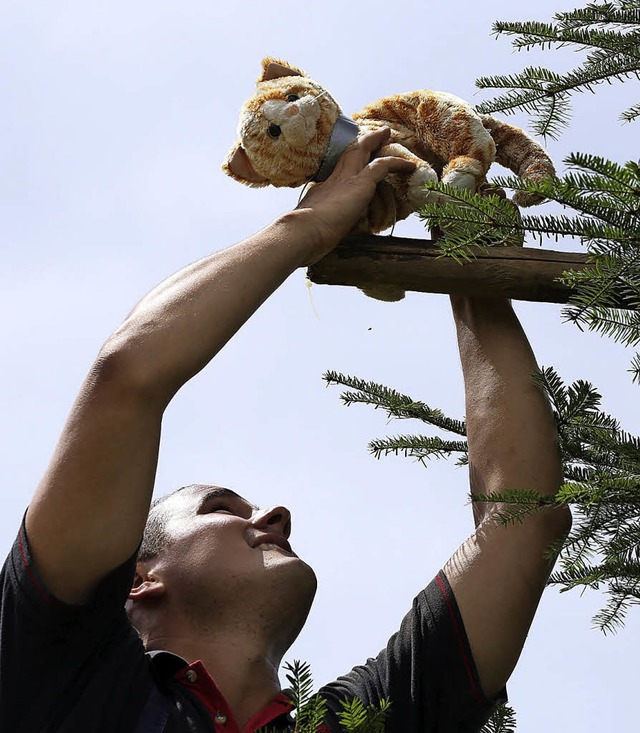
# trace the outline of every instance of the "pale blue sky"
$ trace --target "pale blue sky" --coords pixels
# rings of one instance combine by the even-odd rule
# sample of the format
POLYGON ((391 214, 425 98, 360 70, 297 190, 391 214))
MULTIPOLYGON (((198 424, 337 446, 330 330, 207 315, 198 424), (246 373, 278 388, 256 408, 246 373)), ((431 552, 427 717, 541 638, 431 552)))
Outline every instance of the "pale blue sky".
MULTIPOLYGON (((351 112, 386 94, 426 87, 450 92, 474 101, 476 76, 517 70, 527 63, 553 63, 554 55, 513 54, 507 40, 493 40, 489 30, 493 19, 546 19, 561 5, 545 0, 533 6, 498 0, 484 2, 302 3, 218 3, 201 0, 36 3, 29 0, 5 0, 0 15, 0 197, 0 323, 4 356, 0 364, 2 511, 0 515, 0 551, 8 551, 29 498, 46 465, 76 391, 104 339, 145 291, 183 265, 248 236, 297 203, 297 190, 248 190, 223 175, 219 167, 234 138, 239 106, 252 91, 262 56, 279 56, 307 70, 351 112)), ((293 547, 316 567, 321 587, 307 627, 288 657, 309 660, 320 684, 377 652, 420 590, 472 528, 465 470, 435 463, 426 469, 399 457, 376 462, 365 450, 370 437, 410 431, 408 423, 387 425, 381 412, 340 406, 337 389, 326 389, 320 375, 328 368, 382 381, 459 417, 463 414, 462 384, 446 296, 411 294, 399 304, 379 304, 348 288, 313 287, 314 315, 301 272, 294 275, 200 376, 182 390, 166 414, 156 493, 194 481, 231 486, 259 504, 284 503, 294 512, 293 547)), ((635 720, 635 655, 639 640, 638 615, 632 614, 626 631, 609 639, 590 629, 590 617, 603 599, 597 595, 561 595, 548 590, 509 690, 522 733, 632 730, 635 720)), ((558 305, 522 304, 518 309, 542 365, 555 365, 566 380, 589 379, 602 389, 607 408, 635 432, 637 393, 625 371, 632 355, 608 341, 563 324, 558 305)), ((572 130, 547 148, 558 163, 571 150, 602 153, 620 162, 637 156, 638 127, 618 125, 617 115, 637 94, 630 83, 579 98, 572 130)), ((396 235, 425 237, 418 220, 397 226, 396 235)), ((556 63, 571 64, 574 55, 567 53, 556 63)))

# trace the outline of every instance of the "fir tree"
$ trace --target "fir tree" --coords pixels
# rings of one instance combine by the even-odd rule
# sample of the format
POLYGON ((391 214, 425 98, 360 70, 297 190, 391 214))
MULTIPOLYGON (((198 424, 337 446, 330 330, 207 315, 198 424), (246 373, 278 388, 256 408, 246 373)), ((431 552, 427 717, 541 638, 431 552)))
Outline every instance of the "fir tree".
MULTIPOLYGON (((566 282, 579 291, 564 314, 578 326, 594 330, 632 347, 640 345, 640 165, 632 160, 623 165, 596 155, 577 152, 566 157, 567 173, 561 177, 537 183, 525 182, 513 177, 500 177, 491 182, 500 187, 538 193, 565 208, 559 215, 521 215, 509 201, 497 195, 480 196, 438 184, 431 187, 449 194, 450 204, 425 206, 422 213, 427 224, 447 232, 441 242, 442 252, 461 260, 473 257, 473 245, 517 244, 528 234, 538 239, 571 237, 584 245, 590 257, 593 268, 566 275, 566 282)), ((576 68, 563 74, 542 67, 528 67, 518 74, 480 78, 477 83, 480 88, 507 89, 505 93, 478 106, 481 113, 526 111, 532 115, 534 131, 553 138, 568 124, 571 116, 571 95, 586 90, 593 91, 604 82, 640 79, 640 0, 618 0, 556 14, 552 23, 530 22, 511 23, 499 22, 494 25, 495 34, 514 36, 513 45, 518 49, 569 47, 583 52, 584 58, 576 68)), ((623 121, 630 122, 640 117, 640 103, 621 113, 623 121)), ((640 357, 637 353, 630 363, 635 381, 640 380, 640 357)))
POLYGON ((508 705, 505 704, 498 707, 492 714, 490 718, 480 733, 515 733, 516 727, 516 718, 514 710, 508 705))
MULTIPOLYGON (((287 693, 293 704, 293 733, 322 733, 324 720, 327 714, 326 700, 313 692, 313 681, 310 664, 296 660, 284 665, 287 680, 290 686, 287 693)), ((337 715, 342 733, 383 733, 390 706, 389 700, 381 700, 378 705, 365 706, 357 697, 342 701, 342 708, 337 715)), ((260 733, 276 733, 273 727, 266 726, 260 729, 260 733)))
MULTIPOLYGON (((310 664, 295 660, 291 663, 285 663, 286 678, 290 686, 287 692, 294 705, 293 715, 294 719, 293 733, 322 733, 324 719, 327 712, 325 700, 313 693, 313 681, 310 664)), ((342 709, 337 715, 342 733, 384 733, 385 725, 391 705, 389 701, 382 699, 378 705, 365 706, 357 697, 342 701, 342 709)), ((501 705, 494 712, 481 733, 515 733, 515 712, 507 705, 501 705)), ((267 726, 260 729, 260 733, 276 733, 272 727, 267 726)))
MULTIPOLYGON (((512 487, 498 494, 470 496, 472 500, 497 502, 505 506, 497 518, 504 523, 519 521, 524 515, 552 504, 572 504, 576 510, 572 530, 558 561, 559 570, 549 580, 565 591, 580 587, 606 590, 607 603, 594 619, 595 624, 604 631, 611 631, 623 623, 627 609, 640 603, 640 438, 626 433, 614 418, 600 410, 601 396, 590 383, 580 380, 567 387, 553 368, 546 368, 535 377, 549 397, 557 424, 565 482, 560 492, 553 498, 522 487, 512 487)), ((389 419, 416 419, 445 435, 405 434, 371 440, 369 450, 377 459, 387 455, 404 455, 425 464, 432 458, 455 457, 457 465, 466 465, 467 458, 466 432, 464 422, 446 416, 440 411, 385 386, 331 371, 323 376, 327 383, 348 388, 340 396, 346 406, 362 403, 384 410, 389 419)), ((549 551, 554 557, 559 548, 549 547, 549 551)))
MULTIPOLYGON (((566 158, 567 173, 555 179, 536 183, 505 176, 491 181, 496 187, 537 193, 563 207, 562 214, 522 215, 510 201, 497 193, 478 195, 436 183, 428 187, 448 194, 450 203, 427 204, 421 212, 427 226, 445 232, 440 244, 443 254, 462 260, 473 258, 476 247, 520 244, 527 235, 537 240, 574 238, 585 247, 593 267, 566 275, 565 281, 578 291, 563 315, 579 327, 593 330, 633 348, 640 344, 640 165, 633 160, 621 165, 598 155, 576 152, 566 158)), ((607 601, 593 622, 606 633, 618 629, 632 605, 640 605, 640 438, 623 431, 618 420, 600 410, 601 396, 591 383, 579 380, 567 386, 552 367, 533 375, 549 397, 557 421, 565 484, 554 498, 520 487, 512 487, 499 494, 471 496, 472 501, 496 501, 504 507, 498 519, 505 523, 520 521, 524 515, 552 504, 571 504, 574 509, 574 525, 549 582, 566 591, 576 588, 604 589, 607 601)), ((531 115, 534 131, 544 137, 557 137, 570 123, 572 95, 613 81, 640 80, 640 0, 614 0, 556 14, 551 22, 496 22, 495 34, 512 36, 517 50, 566 48, 582 51, 582 62, 565 74, 541 67, 527 67, 520 74, 484 77, 476 81, 479 88, 504 90, 501 95, 478 106, 479 113, 526 111, 531 115)), ((432 459, 454 457, 458 466, 468 463, 464 421, 446 416, 440 410, 377 383, 328 371, 323 378, 329 383, 347 388, 340 396, 346 405, 365 404, 384 410, 389 418, 419 420, 431 430, 429 434, 406 433, 372 440, 368 447, 375 457, 401 453, 425 465, 432 459)), ((509 706, 496 709, 481 733, 514 733, 516 716, 509 706)), ((640 116, 640 102, 620 112, 622 122, 632 122, 640 116)), ((640 354, 634 355, 630 367, 634 381, 640 382, 640 354)), ((552 547, 551 556, 561 548, 552 547)))
MULTIPOLYGON (((511 202, 500 195, 476 195, 440 184, 430 186, 449 195, 450 203, 426 205, 422 213, 427 224, 446 233, 440 243, 443 253, 460 260, 473 258, 474 247, 518 244, 527 233, 537 239, 571 237, 579 240, 587 248, 593 268, 566 275, 566 282, 579 291, 565 314, 569 320, 635 348, 640 342, 640 165, 632 161, 622 165, 599 156, 576 152, 564 160, 569 170, 564 176, 535 184, 510 177, 494 179, 495 186, 538 193, 564 207, 562 215, 521 215, 511 202)), ((605 588, 609 600, 593 621, 604 631, 611 631, 623 622, 628 608, 640 603, 640 439, 623 431, 617 420, 599 410, 601 396, 590 383, 579 381, 567 387, 553 369, 545 369, 537 377, 551 400, 558 426, 566 483, 553 500, 519 486, 498 495, 471 497, 479 501, 493 500, 507 506, 500 519, 509 523, 552 502, 572 504, 577 510, 574 525, 550 582, 566 590, 578 587, 605 588)), ((495 34, 513 36, 516 49, 572 47, 585 52, 581 65, 563 74, 542 67, 528 67, 517 75, 484 77, 477 81, 479 88, 509 90, 478 108, 481 113, 526 111, 532 115, 534 132, 554 138, 570 122, 572 94, 615 80, 640 79, 640 0, 618 0, 556 14, 553 22, 495 23, 495 34)), ((456 455, 458 465, 467 463, 464 423, 384 386, 329 371, 325 381, 349 388, 341 395, 345 404, 366 403, 385 410, 390 418, 414 418, 447 433, 443 436, 403 434, 371 441, 369 448, 376 457, 400 453, 425 463, 430 459, 456 455)), ((621 118, 628 123, 640 116, 640 103, 622 112, 621 118)), ((640 381, 640 357, 637 353, 630 364, 634 379, 640 381)), ((492 724, 513 726, 506 718, 492 724)))
MULTIPOLYGON (((437 183, 428 187, 448 194, 450 203, 425 205, 422 215, 428 225, 446 232, 440 243, 443 253, 461 260, 472 258, 476 248, 518 243, 528 234, 538 239, 572 237, 586 246, 593 267, 566 275, 566 281, 579 291, 564 315, 578 326, 596 331, 634 348, 640 344, 640 165, 632 161, 622 165, 599 156, 576 152, 565 160, 569 170, 564 176, 534 184, 505 176, 491 182, 500 187, 537 193, 565 207, 561 215, 522 215, 508 199, 497 194, 479 195, 437 183)), ((552 502, 571 504, 577 511, 573 529, 559 560, 559 569, 549 580, 565 590, 580 587, 605 588, 608 602, 594 620, 606 632, 622 624, 629 608, 640 603, 640 439, 625 432, 615 418, 600 411, 600 396, 593 386, 581 380, 567 387, 552 368, 536 376, 550 397, 558 425, 566 483, 552 502)), ((486 77, 477 81, 480 88, 508 89, 501 96, 480 106, 479 112, 512 112, 519 109, 531 113, 538 133, 553 137, 569 122, 571 95, 614 80, 640 79, 640 0, 618 0, 556 14, 553 22, 495 23, 495 33, 512 36, 517 49, 571 47, 585 52, 581 65, 562 75, 546 68, 529 67, 517 75, 486 77)), ((446 433, 442 436, 404 434, 372 441, 369 448, 376 457, 398 452, 426 464, 429 459, 456 455, 459 465, 467 461, 463 422, 443 416, 442 412, 381 385, 329 372, 324 379, 349 388, 341 395, 345 404, 366 403, 385 410, 390 418, 415 418, 446 433)), ((517 521, 525 513, 537 510, 551 501, 523 487, 512 487, 500 495, 471 497, 507 504, 501 521, 517 521)), ((635 105, 621 114, 624 121, 634 121, 640 114, 640 105, 635 105)), ((640 381, 640 355, 636 354, 630 363, 634 381, 640 381)))
MULTIPOLYGON (((495 34, 514 36, 513 45, 517 50, 546 49, 568 47, 586 52, 582 64, 564 74, 540 67, 527 67, 520 74, 482 77, 475 82, 480 89, 508 89, 506 93, 478 106, 478 111, 484 113, 501 112, 509 114, 521 109, 531 114, 534 132, 544 137, 556 137, 561 130, 567 126, 571 117, 571 96, 576 92, 593 91, 598 85, 640 77, 640 4, 635 0, 616 0, 605 3, 593 3, 573 11, 556 13, 553 23, 534 22, 495 22, 493 29, 495 34)), ((640 116, 640 103, 620 113, 623 121, 631 121, 640 116)))

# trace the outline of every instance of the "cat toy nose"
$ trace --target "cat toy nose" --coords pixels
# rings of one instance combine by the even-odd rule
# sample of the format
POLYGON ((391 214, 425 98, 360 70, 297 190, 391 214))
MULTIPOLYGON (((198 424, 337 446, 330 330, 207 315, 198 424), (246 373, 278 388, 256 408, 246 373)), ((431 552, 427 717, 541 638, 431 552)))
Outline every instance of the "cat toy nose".
POLYGON ((292 117, 298 114, 299 110, 298 111, 298 106, 294 104, 289 104, 286 109, 284 114, 288 117, 292 117))

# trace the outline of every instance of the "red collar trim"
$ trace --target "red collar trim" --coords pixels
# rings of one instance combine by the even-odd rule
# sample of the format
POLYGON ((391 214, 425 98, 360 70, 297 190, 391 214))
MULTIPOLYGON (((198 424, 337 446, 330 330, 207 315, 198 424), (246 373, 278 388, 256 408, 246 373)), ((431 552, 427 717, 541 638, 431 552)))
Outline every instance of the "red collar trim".
POLYGON ((197 697, 205 707, 216 725, 216 730, 226 733, 254 733, 260 728, 269 724, 276 718, 292 711, 294 707, 290 699, 283 693, 279 693, 264 707, 251 717, 241 730, 225 698, 200 660, 181 668, 175 675, 175 679, 197 697))
POLYGON ((243 733, 253 733, 260 728, 267 725, 281 715, 289 713, 293 710, 294 706, 290 699, 284 693, 280 693, 274 697, 272 701, 254 715, 246 724, 243 728, 243 733))

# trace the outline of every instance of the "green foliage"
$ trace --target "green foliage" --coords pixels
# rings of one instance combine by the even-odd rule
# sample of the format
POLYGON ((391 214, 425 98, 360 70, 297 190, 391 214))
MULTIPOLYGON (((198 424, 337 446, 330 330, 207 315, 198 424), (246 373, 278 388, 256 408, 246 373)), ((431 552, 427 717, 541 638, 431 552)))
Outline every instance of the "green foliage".
MULTIPOLYGON (((475 82, 480 89, 507 89, 505 93, 492 100, 479 105, 479 111, 486 113, 501 112, 509 114, 521 109, 532 116, 534 132, 543 136, 556 137, 568 124, 571 118, 571 95, 576 92, 592 91, 600 84, 640 77, 640 2, 636 0, 616 0, 604 3, 592 3, 583 8, 555 14, 552 23, 534 22, 495 22, 493 29, 495 34, 513 36, 513 46, 518 50, 570 48, 584 53, 584 60, 575 68, 562 74, 542 67, 528 67, 518 74, 483 77, 475 82)), ((621 114, 623 121, 632 121, 640 115, 640 105, 634 105, 621 114)))
POLYGON ((559 570, 552 575, 550 582, 562 586, 563 592, 576 587, 605 588, 608 596, 607 604, 594 619, 595 625, 607 633, 623 624, 626 613, 631 606, 640 604, 640 448, 640 439, 623 431, 616 419, 600 410, 601 397, 591 385, 585 382, 577 382, 567 389, 552 369, 543 370, 540 380, 550 397, 557 417, 566 482, 557 498, 559 502, 571 504, 578 508, 571 533, 560 558, 559 570))
MULTIPOLYGON (((578 240, 587 250, 591 267, 580 271, 566 272, 563 281, 577 292, 564 312, 566 319, 580 327, 595 331, 629 346, 640 345, 640 164, 630 161, 623 166, 595 155, 576 153, 565 158, 569 170, 563 177, 537 182, 523 181, 514 177, 498 177, 491 183, 510 189, 537 193, 563 206, 571 214, 519 216, 512 202, 496 196, 482 196, 454 189, 441 183, 430 184, 428 188, 444 192, 452 201, 444 205, 428 204, 420 212, 429 227, 438 227, 447 233, 439 243, 443 254, 462 262, 474 258, 478 248, 520 241, 528 234, 538 239, 570 237, 578 240)), ((639 357, 635 356, 630 369, 635 380, 640 380, 639 357)))
POLYGON ((354 698, 348 701, 343 701, 343 710, 338 713, 338 716, 341 726, 345 732, 354 733, 383 733, 386 719, 390 706, 389 701, 383 700, 378 708, 371 706, 365 707, 361 700, 354 698))
POLYGON ((448 457, 455 453, 461 454, 456 465, 464 465, 468 464, 467 446, 466 441, 450 441, 444 440, 437 436, 433 437, 425 436, 399 435, 392 437, 372 440, 369 444, 370 451, 377 459, 390 454, 396 455, 401 454, 415 459, 423 464, 431 458, 441 458, 448 457))
MULTIPOLYGON (((284 668, 290 688, 286 691, 294 705, 295 724, 293 733, 317 733, 321 730, 324 719, 327 713, 326 701, 318 695, 313 693, 313 677, 308 663, 295 660, 291 663, 285 663, 284 668)), ((366 706, 357 698, 342 701, 342 710, 338 712, 338 718, 343 733, 383 733, 385 722, 391 706, 389 701, 383 700, 376 706, 366 706)), ((260 733, 275 733, 273 727, 266 726, 260 729, 260 733)))
POLYGON ((328 371, 322 376, 328 385, 343 385, 351 389, 341 394, 340 398, 347 406, 360 402, 386 410, 388 418, 417 419, 461 436, 466 435, 466 427, 464 421, 456 420, 447 417, 438 409, 429 408, 424 402, 417 402, 405 395, 379 384, 352 377, 347 377, 335 371, 328 371))
POLYGON ((492 714, 490 718, 482 729, 481 733, 515 733, 516 725, 516 718, 514 710, 510 706, 505 704, 498 707, 492 714))
MULTIPOLYGON (((291 663, 285 663, 286 677, 291 686, 287 691, 295 706, 293 714, 295 718, 294 733, 319 733, 326 713, 326 706, 323 699, 313 695, 313 680, 309 663, 295 660, 291 663)), ((385 725, 391 706, 389 700, 381 700, 378 706, 365 706, 359 698, 342 701, 342 709, 337 715, 343 733, 384 733, 385 725)), ((481 733, 515 733, 515 713, 509 705, 502 705, 497 708, 482 729, 481 733)), ((273 727, 268 726, 260 729, 260 733, 276 733, 273 727)))
MULTIPOLYGON (((606 633, 623 624, 628 608, 640 604, 640 438, 623 431, 617 420, 600 410, 601 396, 591 384, 582 380, 566 386, 553 368, 546 368, 533 377, 549 397, 557 425, 565 482, 559 493, 553 498, 522 487, 512 487, 499 493, 471 495, 474 502, 495 502, 501 506, 495 518, 503 523, 520 522, 529 514, 549 506, 566 504, 574 507, 574 526, 559 558, 558 570, 549 581, 566 591, 579 587, 605 590, 608 598, 606 605, 593 622, 606 633)), ((324 378, 329 384, 347 387, 340 397, 346 405, 368 404, 384 409, 390 418, 413 418, 447 433, 464 436, 464 422, 446 416, 441 412, 387 387, 329 371, 324 378)), ((377 457, 390 454, 403 454, 417 459, 425 465, 427 458, 441 458, 462 455, 465 463, 467 458, 466 441, 423 435, 405 435, 371 441, 368 449, 377 457)), ((561 548, 552 546, 549 551, 554 557, 561 548)))
POLYGON ((293 702, 295 713, 295 724, 294 733, 316 733, 323 721, 326 714, 326 701, 319 696, 313 694, 313 680, 311 670, 308 663, 295 660, 290 664, 285 664, 286 678, 290 686, 289 694, 293 702))
MULTIPOLYGON (((377 383, 343 375, 334 371, 327 371, 323 377, 328 385, 340 385, 348 388, 348 391, 342 392, 340 398, 346 406, 360 403, 373 405, 375 409, 384 409, 389 419, 417 419, 427 424, 458 436, 466 436, 466 427, 464 421, 452 419, 444 415, 441 410, 432 408, 422 402, 416 402, 409 397, 377 383)), ((368 448, 376 458, 391 454, 401 454, 415 459, 424 464, 430 458, 441 458, 460 453, 458 465, 467 464, 467 450, 466 441, 444 440, 438 437, 401 435, 371 441, 368 448)))
MULTIPOLYGON (((497 195, 479 195, 439 182, 425 184, 426 190, 435 190, 446 195, 446 202, 429 203, 424 205, 419 214, 431 228, 438 227, 445 233, 444 239, 437 241, 444 255, 450 256, 460 263, 472 260, 475 256, 474 247, 522 245, 524 228, 522 219, 517 207, 508 200, 497 195)), ((517 185, 521 185, 518 178, 517 185)))
MULTIPOLYGON (((536 183, 505 176, 490 182, 498 187, 537 194, 561 206, 561 213, 521 215, 513 203, 489 189, 481 196, 435 182, 426 188, 446 194, 445 201, 426 205, 421 212, 427 226, 445 233, 439 244, 443 254, 462 263, 471 259, 488 246, 521 245, 528 235, 535 240, 573 238, 587 249, 590 268, 564 274, 563 281, 577 292, 563 315, 580 328, 593 330, 633 348, 640 344, 640 163, 632 160, 622 165, 598 155, 577 152, 565 158, 565 175, 536 183)), ((608 600, 593 621, 605 633, 622 625, 630 608, 640 604, 640 438, 626 433, 616 419, 600 410, 601 397, 589 382, 577 381, 567 387, 553 369, 545 369, 536 378, 549 397, 557 420, 565 482, 559 493, 550 499, 524 487, 511 487, 500 494, 471 496, 474 501, 494 501, 500 505, 498 519, 504 523, 523 521, 525 516, 553 504, 566 504, 574 507, 574 525, 565 546, 548 548, 551 556, 561 551, 558 568, 549 581, 566 591, 576 588, 604 589, 608 600)), ((478 106, 479 113, 529 113, 535 133, 555 139, 568 126, 572 115, 571 101, 575 92, 596 91, 600 84, 640 79, 640 0, 610 0, 555 14, 552 22, 496 22, 494 33, 511 37, 516 50, 568 48, 581 54, 579 64, 565 73, 533 65, 516 74, 484 77, 477 81, 478 88, 502 90, 497 97, 478 106)), ((325 381, 349 388, 341 397, 346 405, 361 403, 385 410, 389 418, 415 419, 453 436, 400 435, 371 441, 369 449, 377 457, 400 453, 427 465, 428 459, 457 456, 459 464, 467 461, 464 423, 447 417, 438 410, 378 384, 330 372, 325 381)), ((505 706, 496 711, 481 733, 514 733, 514 711, 505 706)), ((640 118, 640 102, 621 112, 623 123, 640 118)), ((640 353, 633 355, 630 368, 634 381, 640 382, 640 353)))
MULTIPOLYGON (((563 213, 519 216, 515 207, 504 198, 471 194, 437 183, 427 187, 445 193, 449 198, 447 205, 427 204, 421 213, 428 227, 442 229, 446 234, 440 244, 443 254, 462 262, 472 258, 480 247, 521 243, 527 234, 538 240, 573 237, 586 248, 592 268, 565 273, 564 282, 577 291, 563 315, 579 327, 593 330, 631 347, 640 343, 640 164, 634 160, 622 165, 593 154, 573 153, 564 160, 568 170, 563 176, 535 183, 512 177, 498 177, 492 183, 500 187, 537 194, 564 207, 563 213)), ((593 91, 600 83, 623 79, 640 79, 640 0, 618 0, 556 14, 553 23, 529 22, 494 24, 495 33, 512 36, 516 49, 569 47, 586 53, 581 65, 563 75, 547 69, 530 67, 515 75, 487 77, 477 80, 480 88, 509 89, 507 93, 480 105, 479 112, 514 112, 521 109, 533 115, 534 130, 543 135, 555 136, 570 120, 570 96, 577 91, 593 91)), ((640 382, 640 355, 632 358, 630 370, 635 381, 640 382)), ((622 113, 628 122, 640 116, 640 103, 622 113)))

